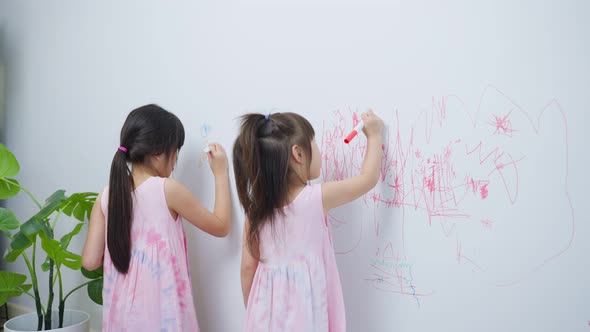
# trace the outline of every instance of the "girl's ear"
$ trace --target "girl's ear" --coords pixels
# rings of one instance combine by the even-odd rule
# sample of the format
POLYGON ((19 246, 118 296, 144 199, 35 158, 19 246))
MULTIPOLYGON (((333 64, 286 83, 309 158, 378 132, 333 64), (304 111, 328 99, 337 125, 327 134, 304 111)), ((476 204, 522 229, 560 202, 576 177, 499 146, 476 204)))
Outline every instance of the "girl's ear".
POLYGON ((296 144, 292 146, 291 150, 291 154, 292 160, 293 160, 297 163, 302 164, 304 161, 304 157, 302 149, 296 144))
POLYGON ((166 155, 167 154, 162 153, 160 154, 153 155, 149 158, 151 158, 151 166, 159 170, 162 168, 164 168, 168 165, 169 161, 169 160, 166 155))
POLYGON ((156 155, 152 155, 151 158, 153 163, 156 164, 160 164, 162 159, 164 158, 164 154, 158 154, 156 155))

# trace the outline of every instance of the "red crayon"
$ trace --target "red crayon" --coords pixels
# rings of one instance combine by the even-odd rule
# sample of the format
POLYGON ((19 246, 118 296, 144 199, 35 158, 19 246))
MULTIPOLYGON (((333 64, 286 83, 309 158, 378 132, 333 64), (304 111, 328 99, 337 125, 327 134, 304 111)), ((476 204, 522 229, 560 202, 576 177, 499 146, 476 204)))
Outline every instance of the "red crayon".
POLYGON ((357 125, 344 140, 345 144, 349 144, 352 139, 357 136, 358 132, 359 132, 363 129, 364 125, 363 121, 361 119, 357 125))

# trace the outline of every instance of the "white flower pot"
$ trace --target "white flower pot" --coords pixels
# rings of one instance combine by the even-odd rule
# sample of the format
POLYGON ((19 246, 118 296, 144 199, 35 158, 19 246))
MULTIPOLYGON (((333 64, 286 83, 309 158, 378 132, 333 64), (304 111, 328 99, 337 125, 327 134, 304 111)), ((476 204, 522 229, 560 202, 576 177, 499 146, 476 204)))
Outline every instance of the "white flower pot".
MULTIPOLYGON (((52 318, 52 324, 57 327, 48 331, 71 332, 89 332, 89 319, 90 317, 86 312, 74 310, 64 310, 64 328, 57 328, 59 321, 58 311, 53 311, 52 318)), ((10 332, 37 331, 37 313, 29 313, 18 316, 7 321, 4 325, 4 332, 10 332)))

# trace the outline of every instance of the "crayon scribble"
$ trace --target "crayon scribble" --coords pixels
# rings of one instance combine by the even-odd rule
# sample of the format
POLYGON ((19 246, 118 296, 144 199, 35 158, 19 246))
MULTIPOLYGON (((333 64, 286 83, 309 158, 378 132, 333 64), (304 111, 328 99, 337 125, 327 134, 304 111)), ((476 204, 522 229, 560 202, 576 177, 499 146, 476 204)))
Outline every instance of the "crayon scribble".
MULTIPOLYGON (((521 107, 499 89, 490 85, 484 90, 476 107, 469 107, 456 94, 432 99, 430 108, 411 120, 403 117, 409 113, 377 111, 388 127, 383 136, 381 175, 379 184, 358 203, 364 211, 372 211, 369 230, 350 213, 344 216, 329 214, 328 219, 333 228, 350 230, 353 234, 335 243, 336 253, 345 254, 356 250, 363 240, 375 244, 375 253, 368 263, 367 283, 377 290, 411 296, 417 299, 434 293, 416 285, 418 262, 408 257, 406 248, 408 242, 420 239, 406 239, 405 229, 408 222, 419 223, 429 228, 437 227, 441 237, 456 242, 455 260, 457 264, 466 264, 472 271, 491 275, 490 282, 495 285, 506 286, 516 283, 562 254, 571 246, 575 230, 574 214, 568 189, 568 132, 566 115, 556 100, 551 100, 536 117, 521 107), (562 187, 546 200, 555 203, 568 219, 558 225, 565 231, 537 261, 518 271, 505 271, 506 275, 495 277, 492 260, 474 249, 484 245, 477 240, 486 234, 494 234, 495 227, 514 227, 514 232, 522 232, 521 218, 505 218, 523 213, 520 204, 527 204, 523 193, 539 194, 543 181, 531 182, 529 172, 549 174, 560 182, 562 187), (540 164, 535 157, 543 148, 545 140, 550 140, 561 149, 551 159, 563 172, 552 172, 551 165, 540 164), (386 224, 396 231, 386 235, 382 230, 386 224), (552 116, 552 122, 544 118, 552 116)), ((343 138, 358 121, 361 112, 355 110, 336 110, 322 123, 320 148, 322 152, 322 181, 340 180, 359 174, 367 144, 363 135, 347 144, 343 144, 343 138)), ((528 236, 543 230, 530 228, 528 236)))

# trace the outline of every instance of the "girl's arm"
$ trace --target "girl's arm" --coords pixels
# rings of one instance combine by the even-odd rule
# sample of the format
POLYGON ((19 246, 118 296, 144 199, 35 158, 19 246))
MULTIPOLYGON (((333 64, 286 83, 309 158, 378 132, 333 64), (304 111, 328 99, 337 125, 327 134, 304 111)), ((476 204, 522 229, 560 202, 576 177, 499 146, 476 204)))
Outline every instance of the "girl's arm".
POLYGON ((241 281, 243 296, 244 305, 247 306, 247 304, 253 281, 253 279, 259 263, 251 254, 248 248, 247 243, 247 235, 249 231, 249 221, 246 217, 244 228, 242 249, 241 270, 241 281))
POLYGON ((211 144, 211 150, 208 156, 211 168, 215 177, 215 204, 213 214, 199 202, 185 186, 173 179, 167 179, 164 186, 166 200, 169 208, 180 215, 195 226, 208 233, 214 236, 223 237, 227 235, 231 229, 231 202, 227 161, 225 152, 221 146, 217 144, 211 144))
POLYGON ((322 193, 324 212, 326 213, 331 209, 352 201, 363 195, 373 188, 379 180, 382 156, 381 146, 382 144, 382 137, 381 133, 383 126, 383 121, 376 115, 371 110, 361 115, 364 126, 363 131, 367 137, 367 147, 360 174, 356 176, 340 181, 326 182, 322 184, 322 193))
POLYGON ((82 266, 86 269, 90 271, 97 269, 102 265, 105 246, 105 218, 101 206, 102 193, 100 193, 94 203, 91 213, 87 235, 87 236, 82 255, 82 266))

